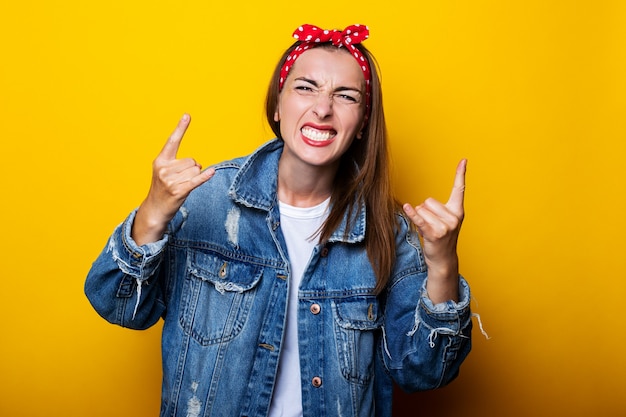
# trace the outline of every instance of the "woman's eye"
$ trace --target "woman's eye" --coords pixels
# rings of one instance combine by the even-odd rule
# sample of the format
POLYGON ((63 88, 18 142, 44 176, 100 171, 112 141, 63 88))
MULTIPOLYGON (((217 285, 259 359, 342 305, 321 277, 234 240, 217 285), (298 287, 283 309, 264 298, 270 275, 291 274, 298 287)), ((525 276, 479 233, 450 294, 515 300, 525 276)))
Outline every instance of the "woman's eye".
POLYGON ((305 86, 295 86, 295 90, 306 92, 311 92, 313 91, 311 87, 305 86))
POLYGON ((356 103, 359 101, 356 97, 346 94, 337 94, 335 97, 343 102, 350 103, 356 103))

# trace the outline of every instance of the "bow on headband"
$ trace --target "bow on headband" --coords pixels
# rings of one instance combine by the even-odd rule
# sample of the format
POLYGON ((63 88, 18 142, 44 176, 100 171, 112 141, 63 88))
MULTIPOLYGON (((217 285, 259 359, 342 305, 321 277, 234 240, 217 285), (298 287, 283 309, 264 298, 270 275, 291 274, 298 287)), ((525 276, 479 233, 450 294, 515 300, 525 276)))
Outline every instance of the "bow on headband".
POLYGON ((293 33, 293 37, 304 42, 313 42, 317 43, 326 42, 332 42, 333 45, 339 47, 343 45, 347 47, 352 44, 356 44, 360 43, 369 37, 369 31, 367 26, 362 26, 357 24, 346 27, 343 31, 335 30, 324 30, 312 25, 304 25, 300 27, 293 33))
POLYGON ((369 108, 370 98, 370 89, 371 71, 367 60, 358 48, 353 45, 360 43, 369 37, 369 30, 367 26, 357 24, 346 27, 343 31, 335 30, 325 30, 313 25, 305 24, 296 29, 293 34, 293 37, 301 42, 291 53, 286 59, 280 73, 279 87, 279 91, 282 89, 289 72, 298 57, 304 52, 309 49, 329 42, 333 45, 339 48, 346 47, 351 54, 357 61, 360 67, 363 72, 366 83, 366 115, 369 108))

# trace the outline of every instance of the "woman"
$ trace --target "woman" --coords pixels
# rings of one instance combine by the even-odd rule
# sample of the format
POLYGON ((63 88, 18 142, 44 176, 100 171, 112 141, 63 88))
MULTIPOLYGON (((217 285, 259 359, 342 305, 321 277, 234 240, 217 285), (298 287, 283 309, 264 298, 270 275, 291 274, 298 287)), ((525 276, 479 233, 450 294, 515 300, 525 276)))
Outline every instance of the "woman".
POLYGON ((465 160, 459 164, 450 200, 445 205, 430 198, 417 208, 405 203, 402 214, 391 196, 381 89, 373 58, 360 42, 368 37, 368 27, 355 25, 340 31, 327 31, 305 24, 293 33, 298 40, 281 58, 269 87, 266 106, 268 120, 278 138, 261 146, 251 155, 222 163, 203 171, 193 159, 176 159, 176 153, 191 118, 185 114, 153 164, 153 182, 145 201, 117 228, 86 278, 86 293, 95 309, 109 321, 129 328, 144 329, 164 318, 162 416, 289 416, 314 415, 391 416, 392 379, 407 391, 436 388, 452 380, 470 349, 469 287, 459 274, 456 244, 463 217, 465 160), (423 235, 423 250, 414 228, 423 235))

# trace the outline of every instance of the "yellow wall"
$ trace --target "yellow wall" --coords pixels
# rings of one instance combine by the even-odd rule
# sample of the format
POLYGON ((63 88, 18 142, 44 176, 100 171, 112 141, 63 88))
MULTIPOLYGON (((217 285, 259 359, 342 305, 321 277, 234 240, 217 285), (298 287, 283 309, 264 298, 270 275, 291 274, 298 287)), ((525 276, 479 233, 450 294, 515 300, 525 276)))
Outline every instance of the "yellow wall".
POLYGON ((394 178, 399 197, 416 203, 428 196, 447 198, 457 160, 468 157, 467 217, 460 245, 462 268, 473 287, 474 311, 480 313, 490 341, 476 331, 474 349, 458 380, 444 390, 401 398, 402 409, 426 409, 425 415, 448 416, 613 416, 626 414, 626 327, 623 316, 625 292, 626 152, 626 1, 468 0, 325 2, 276 2, 154 1, 4 1, 0 7, 0 213, 2 218, 0 309, 0 416, 156 416, 160 386, 159 328, 137 333, 106 324, 90 307, 82 292, 84 276, 115 225, 141 201, 147 190, 151 162, 183 111, 195 118, 180 153, 207 164, 249 152, 271 136, 262 116, 262 100, 271 69, 297 24, 306 23, 335 27, 362 21, 372 28, 367 44, 381 64, 394 162, 394 178))

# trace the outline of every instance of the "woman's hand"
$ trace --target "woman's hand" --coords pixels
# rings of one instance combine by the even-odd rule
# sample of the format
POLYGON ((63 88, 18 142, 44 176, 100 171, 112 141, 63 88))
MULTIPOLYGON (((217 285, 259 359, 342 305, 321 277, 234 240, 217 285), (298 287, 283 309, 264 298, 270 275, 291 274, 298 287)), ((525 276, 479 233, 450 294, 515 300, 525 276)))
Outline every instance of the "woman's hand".
POLYGON ((181 119, 159 154, 153 162, 153 171, 151 185, 148 195, 139 208, 133 224, 131 235, 138 245, 154 242, 162 238, 169 222, 174 216, 192 190, 209 180, 216 172, 211 168, 202 172, 202 168, 193 158, 177 159, 178 149, 191 120, 189 115, 185 114, 181 119))
POLYGON ((416 226, 423 240, 424 255, 428 270, 427 290, 430 298, 434 303, 443 302, 449 300, 458 301, 458 280, 459 270, 458 266, 457 243, 460 230, 464 217, 464 204, 465 176, 467 160, 463 159, 457 166, 454 184, 448 201, 445 205, 435 199, 429 198, 418 207, 413 207, 409 204, 405 204, 403 208, 406 214, 416 226))

